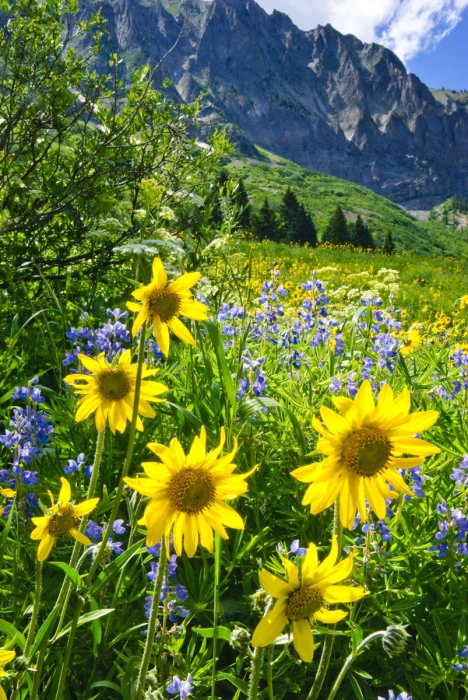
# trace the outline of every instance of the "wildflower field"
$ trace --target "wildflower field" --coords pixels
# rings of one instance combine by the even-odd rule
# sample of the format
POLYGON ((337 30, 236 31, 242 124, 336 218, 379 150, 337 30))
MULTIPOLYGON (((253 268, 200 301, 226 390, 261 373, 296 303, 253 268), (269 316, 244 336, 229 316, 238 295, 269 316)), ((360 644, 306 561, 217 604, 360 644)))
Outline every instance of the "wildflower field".
POLYGON ((457 700, 467 697, 468 646, 467 631, 468 346, 465 235, 439 224, 423 227, 396 206, 346 182, 323 183, 289 169, 258 165, 258 198, 271 169, 274 194, 287 184, 318 205, 324 196, 319 235, 338 195, 350 210, 373 216, 375 251, 322 245, 313 248, 254 241, 248 224, 250 201, 243 184, 220 168, 231 152, 225 133, 200 134, 199 105, 176 102, 156 66, 123 67, 118 55, 105 50, 106 22, 100 15, 78 22, 76 0, 0 0, 0 583, 0 700, 244 700, 457 700), (383 254, 380 238, 393 231, 399 254, 383 254), (422 257, 437 250, 446 257, 422 257))
POLYGON ((41 312, 13 320, 2 354, 1 514, 1 698, 48 698, 280 698, 462 698, 466 692, 466 592, 468 449, 465 415, 468 391, 467 298, 456 292, 462 281, 460 264, 326 249, 309 250, 231 240, 189 273, 177 253, 122 262, 118 275, 132 291, 123 295, 117 277, 102 283, 92 306, 51 293, 41 312), (412 283, 433 271, 431 286, 412 283))

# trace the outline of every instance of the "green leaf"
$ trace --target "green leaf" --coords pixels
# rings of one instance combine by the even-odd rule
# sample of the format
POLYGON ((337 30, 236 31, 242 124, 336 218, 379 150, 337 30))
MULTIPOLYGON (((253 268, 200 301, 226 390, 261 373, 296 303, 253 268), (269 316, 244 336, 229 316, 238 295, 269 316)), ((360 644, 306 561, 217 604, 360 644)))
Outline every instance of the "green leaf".
MULTIPOLYGON (((97 657, 99 648, 102 638, 102 627, 98 618, 92 622, 91 626, 91 630, 93 638, 93 652, 95 657, 97 657)), ((99 606, 97 602, 94 598, 90 598, 90 607, 93 612, 99 610, 99 606)))
POLYGON ((192 628, 192 631, 206 638, 219 638, 230 642, 231 636, 231 630, 225 627, 219 626, 215 628, 192 628))
MULTIPOLYGON (((119 574, 122 567, 125 564, 140 551, 145 540, 141 539, 120 555, 103 571, 99 575, 94 583, 89 590, 89 594, 94 597, 101 589, 114 575, 119 574)), ((146 551, 144 548, 142 552, 146 551)))
POLYGON ((222 672, 217 674, 217 679, 222 680, 228 680, 232 684, 240 691, 246 695, 248 695, 249 686, 246 681, 238 678, 232 674, 222 672))
POLYGON ((354 691, 358 699, 359 700, 365 700, 361 689, 355 678, 351 673, 349 677, 349 678, 354 691))
POLYGON ((35 637, 34 644, 30 652, 30 657, 31 659, 39 649, 42 641, 45 637, 48 639, 50 635, 49 634, 54 624, 59 612, 60 608, 56 605, 50 613, 38 631, 35 637))
POLYGON ((16 636, 17 642, 19 646, 23 651, 25 646, 26 642, 24 635, 17 630, 12 624, 4 620, 0 620, 0 630, 4 632, 12 638, 16 636))
POLYGON ((422 642, 424 647, 425 646, 437 657, 438 652, 438 648, 431 638, 427 633, 421 625, 415 624, 416 629, 417 629, 422 642))
POLYGON ((224 352, 224 342, 221 334, 216 324, 211 321, 205 321, 204 324, 208 331, 215 352, 220 376, 223 381, 223 387, 227 395, 231 407, 236 407, 236 391, 229 367, 224 352))
POLYGON ((116 684, 110 681, 103 680, 105 681, 100 681, 93 683, 90 687, 90 689, 99 688, 108 688, 114 690, 119 693, 120 696, 124 696, 121 687, 116 684))
POLYGON ((75 589, 79 588, 81 581, 81 577, 76 570, 71 567, 67 564, 63 562, 47 562, 51 565, 57 568, 62 570, 71 581, 75 589))
POLYGON ((203 424, 198 417, 189 410, 181 406, 170 401, 166 401, 166 403, 174 408, 179 412, 183 414, 198 432, 203 424))
MULTIPOLYGON (((109 609, 102 609, 94 611, 89 612, 82 615, 78 620, 77 627, 78 627, 98 619, 111 613, 116 609, 111 608, 109 609)), ((57 640, 66 635, 70 631, 72 624, 71 620, 54 639, 57 640)))
POLYGON ((8 537, 10 530, 13 517, 16 507, 16 497, 14 501, 10 510, 6 525, 3 531, 0 543, 0 566, 2 565, 4 554, 5 549, 8 537))
POLYGON ((438 615, 435 612, 433 615, 439 638, 446 660, 449 661, 454 657, 454 651, 445 630, 444 626, 441 621, 438 615))

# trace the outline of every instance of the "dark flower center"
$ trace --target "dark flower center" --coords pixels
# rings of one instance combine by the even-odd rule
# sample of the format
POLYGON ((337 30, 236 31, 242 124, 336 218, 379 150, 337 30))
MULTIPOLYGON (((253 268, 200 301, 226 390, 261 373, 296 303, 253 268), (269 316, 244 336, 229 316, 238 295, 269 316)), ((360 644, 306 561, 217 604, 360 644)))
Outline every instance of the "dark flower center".
POLYGON ((149 312, 153 315, 158 315, 162 322, 166 322, 171 320, 175 316, 179 309, 180 305, 180 298, 176 293, 163 290, 162 291, 156 292, 151 296, 149 306, 149 312))
POLYGON ((343 451, 343 462, 348 470, 364 477, 371 477, 385 470, 388 461, 392 453, 392 446, 386 434, 382 431, 376 428, 368 428, 364 427, 351 434, 345 441, 343 451))
POLYGON ((49 522, 48 528, 50 535, 57 538, 65 535, 73 528, 77 527, 79 524, 79 519, 74 517, 74 509, 70 505, 65 507, 61 507, 57 513, 53 515, 49 522))
POLYGON ((169 489, 169 499, 172 506, 177 509, 188 514, 193 515, 201 512, 206 508, 214 503, 215 499, 215 486, 212 477, 206 470, 199 469, 180 471, 172 480, 169 489))
POLYGON ((289 620, 300 620, 311 617, 315 613, 323 607, 324 599, 322 592, 318 587, 308 586, 299 589, 291 594, 289 598, 285 613, 289 620))
POLYGON ((124 398, 130 391, 130 384, 126 372, 122 370, 115 369, 110 369, 99 374, 97 378, 99 391, 102 397, 111 401, 118 401, 124 398))

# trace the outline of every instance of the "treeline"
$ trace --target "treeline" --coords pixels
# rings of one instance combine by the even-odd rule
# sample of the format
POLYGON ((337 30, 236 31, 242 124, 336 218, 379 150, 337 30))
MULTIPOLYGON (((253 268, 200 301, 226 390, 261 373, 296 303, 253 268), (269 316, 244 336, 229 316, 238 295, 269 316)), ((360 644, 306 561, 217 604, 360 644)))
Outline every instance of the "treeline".
MULTIPOLYGON (((236 187, 234 201, 239 213, 239 225, 245 230, 250 230, 258 241, 270 240, 274 242, 295 244, 316 247, 318 243, 342 246, 349 245, 367 250, 375 250, 376 244, 370 230, 359 214, 356 221, 347 221, 346 217, 341 206, 337 205, 336 209, 329 221, 320 241, 311 215, 289 186, 283 195, 278 211, 273 210, 267 197, 257 213, 253 212, 245 186, 241 178, 236 187)), ((381 250, 388 254, 392 254, 395 250, 393 238, 388 232, 381 250)), ((223 172, 219 179, 219 185, 224 186, 228 178, 223 172)))

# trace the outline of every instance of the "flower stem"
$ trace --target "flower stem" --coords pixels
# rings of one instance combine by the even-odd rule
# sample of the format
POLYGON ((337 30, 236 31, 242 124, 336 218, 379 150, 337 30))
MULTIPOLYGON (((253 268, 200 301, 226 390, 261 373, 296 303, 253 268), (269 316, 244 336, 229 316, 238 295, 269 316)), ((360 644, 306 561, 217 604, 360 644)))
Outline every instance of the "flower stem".
MULTIPOLYGON (((323 645, 321 657, 315 679, 306 700, 317 700, 323 685, 330 661, 332 651, 334 642, 334 634, 327 634, 323 645)), ((341 556, 342 532, 342 528, 340 516, 339 496, 334 503, 334 511, 333 534, 337 536, 338 552, 338 561, 341 556)), ((333 625, 330 629, 334 630, 337 625, 333 625)))
MULTIPOLYGON (((105 430, 98 432, 92 473, 87 493, 87 499, 93 498, 95 494, 102 456, 104 443, 105 430)), ((59 633, 62 627, 65 617, 72 588, 72 584, 68 577, 65 578, 56 603, 62 609, 55 636, 59 633)), ((76 541, 72 553, 69 564, 70 568, 75 568, 78 560, 79 552, 82 546, 80 542, 76 541)), ((83 533, 86 528, 88 522, 87 518, 83 518, 80 524, 79 531, 83 533)))
MULTIPOLYGON (((258 689, 260 678, 260 674, 265 648, 260 647, 256 647, 251 655, 251 671, 249 681, 248 700, 257 700, 258 694, 258 689)), ((270 611, 273 606, 274 600, 270 598, 264 612, 265 616, 270 611)), ((268 679, 268 683, 269 697, 270 695, 270 682, 268 679)), ((270 653, 269 655, 269 661, 270 659, 270 653)))
POLYGON ((141 334, 139 348, 137 372, 135 388, 135 395, 132 418, 129 432, 126 455, 117 492, 111 514, 98 551, 96 557, 85 582, 87 586, 92 582, 106 549, 107 542, 112 532, 113 523, 117 516, 125 485, 124 480, 128 473, 131 465, 134 447, 139 404, 141 388, 141 384, 144 356, 144 347, 146 336, 146 323, 144 323, 141 329, 141 334))
MULTIPOLYGON (((31 619, 25 646, 23 652, 23 656, 27 659, 30 650, 34 640, 41 598, 42 582, 42 562, 36 561, 36 567, 35 590, 35 595, 31 619)), ((26 673, 25 671, 18 675, 15 689, 10 700, 15 700, 23 682, 26 673)))
POLYGON ((160 597, 166 566, 166 551, 164 541, 161 541, 161 545, 157 575, 155 581, 151 610, 148 623, 147 636, 145 647, 138 677, 135 690, 134 700, 141 700, 144 695, 145 682, 151 655, 154 644, 154 640, 159 607, 160 597))
POLYGON ((269 700, 274 700, 273 683, 273 668, 272 664, 273 660, 273 650, 274 648, 272 644, 268 648, 267 674, 268 690, 268 696, 269 700))
MULTIPOLYGON (((217 632, 219 613, 219 593, 220 571, 221 549, 221 539, 218 533, 215 533, 215 545, 214 556, 215 572, 213 598, 213 626, 215 631, 217 632)), ((212 673, 211 692, 211 700, 215 700, 216 696, 216 673, 217 651, 217 635, 214 633, 213 640, 212 673)))
POLYGON ((248 700, 257 700, 258 694, 258 689, 263 658, 265 649, 261 647, 256 647, 253 654, 251 664, 251 670, 249 682, 248 700))
MULTIPOLYGON (((91 585, 98 570, 99 565, 105 552, 107 543, 112 531, 113 523, 117 516, 125 484, 123 480, 127 475, 131 464, 134 446, 142 377, 144 353, 144 346, 146 334, 146 322, 141 329, 137 371, 132 419, 129 432, 126 455, 119 484, 110 517, 94 562, 84 582, 85 589, 91 585)), ((85 603, 85 599, 81 597, 76 606, 62 667, 59 682, 55 696, 56 700, 62 700, 70 658, 79 617, 85 603)))
POLYGON ((346 659, 340 672, 328 696, 328 700, 333 700, 349 668, 355 659, 359 654, 370 642, 379 637, 383 637, 387 631, 383 630, 383 631, 374 632, 360 642, 356 649, 352 651, 350 655, 346 659))
POLYGON ((35 596, 31 620, 25 647, 23 653, 26 658, 33 643, 37 621, 40 605, 42 582, 42 562, 36 561, 36 568, 35 596))

